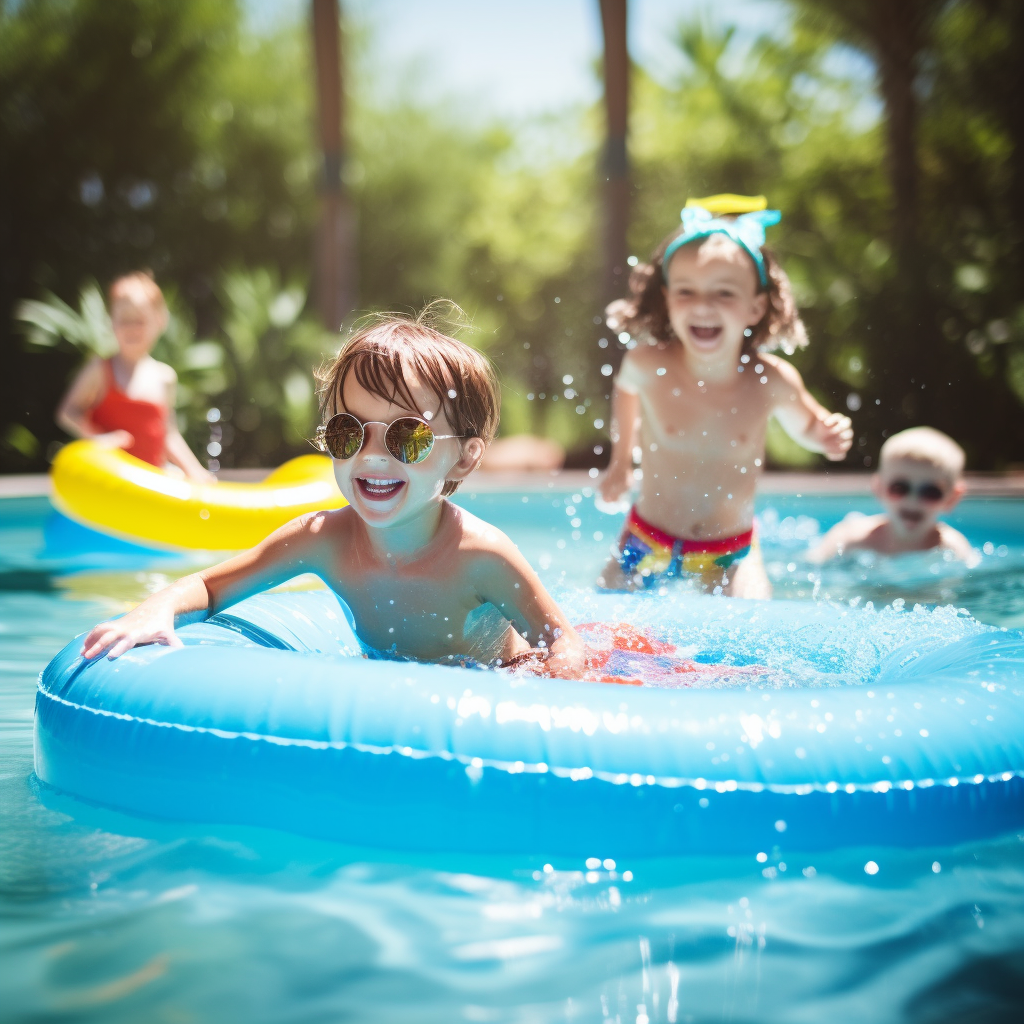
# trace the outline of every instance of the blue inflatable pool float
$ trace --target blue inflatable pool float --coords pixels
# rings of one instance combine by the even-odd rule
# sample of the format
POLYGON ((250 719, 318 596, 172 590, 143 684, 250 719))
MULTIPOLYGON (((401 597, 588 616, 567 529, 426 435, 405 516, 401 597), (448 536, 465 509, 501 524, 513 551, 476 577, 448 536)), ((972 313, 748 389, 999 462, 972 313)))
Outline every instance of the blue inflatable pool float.
MULTIPOLYGON (((41 674, 36 706, 35 767, 43 786, 95 805, 150 818, 215 824, 260 826, 378 848, 612 857, 834 848, 849 846, 946 844, 1024 826, 1024 636, 968 622, 955 637, 913 635, 911 612, 890 616, 884 645, 848 641, 884 613, 782 602, 769 605, 700 598, 701 636, 719 638, 713 656, 740 665, 775 659, 776 665, 819 665, 813 678, 776 670, 769 684, 737 678, 733 685, 668 689, 514 677, 498 672, 362 658, 344 608, 331 593, 322 591, 261 595, 180 631, 184 648, 140 647, 116 661, 83 662, 76 639, 41 674), (770 606, 771 644, 748 641, 770 606)), ((607 619, 622 611, 620 596, 588 596, 588 616, 607 619)), ((634 623, 655 604, 638 601, 634 623)))

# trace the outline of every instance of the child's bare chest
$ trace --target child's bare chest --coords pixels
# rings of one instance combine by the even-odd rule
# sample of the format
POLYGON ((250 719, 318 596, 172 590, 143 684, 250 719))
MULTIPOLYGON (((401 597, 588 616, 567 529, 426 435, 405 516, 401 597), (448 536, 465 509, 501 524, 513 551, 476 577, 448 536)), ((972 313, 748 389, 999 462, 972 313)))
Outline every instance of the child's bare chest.
POLYGON ((718 461, 727 460, 736 455, 758 452, 763 448, 769 408, 766 392, 756 384, 740 381, 727 386, 672 378, 656 380, 644 393, 642 401, 645 459, 652 450, 672 452, 678 457, 718 461))
POLYGON ((392 650, 401 655, 434 660, 461 648, 467 616, 480 602, 473 590, 460 584, 453 573, 442 578, 436 573, 404 573, 400 571, 370 571, 350 566, 348 571, 339 572, 333 587, 350 607, 358 635, 367 645, 382 651, 392 650))

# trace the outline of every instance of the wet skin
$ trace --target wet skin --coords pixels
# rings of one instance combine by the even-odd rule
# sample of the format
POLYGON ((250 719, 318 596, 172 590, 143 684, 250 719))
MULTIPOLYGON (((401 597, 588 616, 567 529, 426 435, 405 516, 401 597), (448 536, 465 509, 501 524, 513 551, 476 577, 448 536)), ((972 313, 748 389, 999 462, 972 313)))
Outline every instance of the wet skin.
POLYGON ((979 557, 961 532, 938 520, 940 516, 952 510, 959 502, 965 490, 962 481, 952 479, 930 463, 907 458, 887 459, 879 473, 872 478, 872 490, 886 512, 872 516, 849 516, 829 530, 809 554, 812 561, 823 562, 851 550, 869 550, 888 555, 943 548, 952 551, 955 557, 972 566, 979 557), (920 487, 930 484, 936 486, 944 493, 940 501, 925 501, 920 496, 920 487), (903 496, 892 495, 889 488, 893 481, 906 481, 910 486, 909 493, 903 496))
POLYGON ((384 446, 384 426, 399 417, 413 415, 428 419, 436 434, 452 434, 436 396, 411 378, 406 380, 417 406, 412 409, 369 393, 350 380, 337 406, 367 424, 364 445, 352 459, 334 461, 336 480, 350 507, 309 514, 286 524, 254 549, 179 582, 151 598, 120 620, 95 627, 82 648, 87 657, 118 655, 138 642, 176 643, 172 624, 176 614, 215 610, 308 571, 317 574, 350 606, 360 638, 372 648, 423 661, 456 662, 466 658, 505 665, 516 658, 534 670, 570 678, 583 670, 583 645, 519 551, 504 534, 441 497, 445 480, 462 480, 477 466, 485 448, 479 438, 438 440, 424 462, 408 465, 397 461, 384 446), (490 604, 500 615, 479 611, 490 604), (532 660, 528 652, 541 648, 532 660))
MULTIPOLYGON (((639 345, 625 355, 613 392, 612 461, 600 486, 603 499, 617 501, 633 485, 632 448, 641 447, 643 474, 636 506, 641 517, 673 536, 690 539, 720 539, 747 532, 752 526, 756 482, 763 466, 768 419, 774 414, 789 434, 802 445, 835 460, 843 459, 853 439, 849 418, 830 413, 809 394, 797 370, 786 361, 764 353, 741 360, 745 329, 756 324, 765 313, 767 297, 760 291, 754 263, 740 247, 724 236, 713 236, 701 244, 684 246, 672 259, 664 292, 671 325, 679 341, 639 345)), ((767 579, 755 553, 732 569, 732 580, 717 572, 707 582, 708 586, 724 585, 735 596, 769 596, 767 579)), ((627 583, 611 561, 602 576, 605 585, 617 587, 627 583)))

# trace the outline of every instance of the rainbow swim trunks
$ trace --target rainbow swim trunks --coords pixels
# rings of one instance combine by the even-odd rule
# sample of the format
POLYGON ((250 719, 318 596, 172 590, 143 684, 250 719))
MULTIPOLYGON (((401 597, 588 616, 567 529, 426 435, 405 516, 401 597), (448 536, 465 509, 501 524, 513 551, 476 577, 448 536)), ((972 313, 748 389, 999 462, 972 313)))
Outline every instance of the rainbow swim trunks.
POLYGON ((753 529, 733 537, 713 540, 689 540, 675 537, 646 522, 637 512, 635 507, 631 509, 619 541, 619 561, 623 572, 628 576, 642 575, 644 587, 652 585, 658 577, 679 575, 684 573, 703 575, 727 568, 746 556, 756 544, 753 529))

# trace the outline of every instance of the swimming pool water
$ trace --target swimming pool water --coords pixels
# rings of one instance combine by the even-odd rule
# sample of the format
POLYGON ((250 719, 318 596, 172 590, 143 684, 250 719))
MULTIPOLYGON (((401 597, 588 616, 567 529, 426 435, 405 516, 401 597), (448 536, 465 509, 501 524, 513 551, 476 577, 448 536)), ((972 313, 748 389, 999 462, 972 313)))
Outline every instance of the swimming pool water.
MULTIPOLYGON (((491 1021, 503 1022, 809 1021, 1015 1022, 1024 1003, 1024 837, 1016 835, 953 847, 905 850, 864 848, 811 856, 787 849, 783 833, 765 861, 728 857, 568 863, 537 858, 408 857, 253 830, 190 829, 93 811, 42 794, 31 776, 33 700, 37 673, 69 637, 191 568, 191 563, 121 550, 85 554, 44 548, 45 500, 0 501, 0 914, 0 1019, 16 1021, 178 1022, 491 1021)), ((777 596, 883 606, 902 596, 906 608, 879 610, 869 647, 890 631, 977 630, 961 607, 991 626, 1024 626, 1024 501, 1005 499, 967 500, 952 519, 985 554, 976 570, 928 556, 814 568, 800 557, 808 540, 865 499, 770 497, 760 507, 763 549, 777 596), (954 605, 944 610, 913 609, 914 603, 954 605)), ((468 493, 461 502, 511 535, 567 608, 581 610, 620 521, 596 512, 588 495, 549 491, 524 495, 468 493)), ((623 597, 623 620, 645 620, 658 600, 691 624, 697 641, 716 601, 674 583, 664 593, 623 597)))

